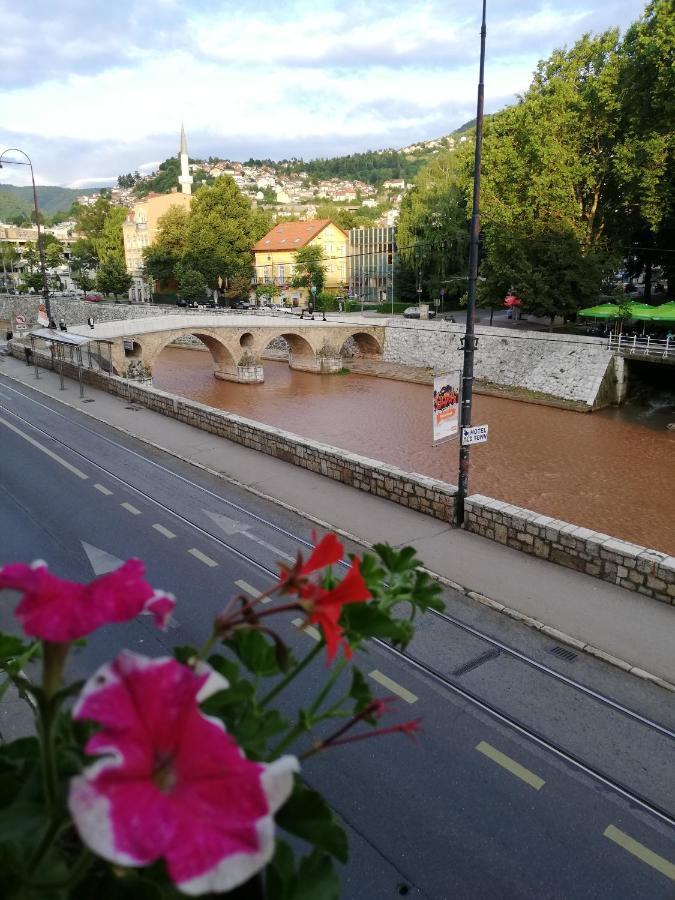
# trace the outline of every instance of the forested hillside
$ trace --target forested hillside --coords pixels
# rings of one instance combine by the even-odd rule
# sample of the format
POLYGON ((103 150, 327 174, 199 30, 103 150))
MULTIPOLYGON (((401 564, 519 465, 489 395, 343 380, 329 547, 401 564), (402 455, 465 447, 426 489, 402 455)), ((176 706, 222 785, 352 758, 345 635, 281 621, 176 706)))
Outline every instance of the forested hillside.
MULTIPOLYGON (((21 216, 27 219, 31 218, 33 211, 33 200, 32 187, 26 186, 0 185, 0 221, 8 223, 21 216)), ((84 193, 91 194, 98 193, 94 190, 84 191, 56 186, 37 186, 39 208, 45 217, 50 217, 57 213, 65 213, 70 209, 76 198, 84 193)))

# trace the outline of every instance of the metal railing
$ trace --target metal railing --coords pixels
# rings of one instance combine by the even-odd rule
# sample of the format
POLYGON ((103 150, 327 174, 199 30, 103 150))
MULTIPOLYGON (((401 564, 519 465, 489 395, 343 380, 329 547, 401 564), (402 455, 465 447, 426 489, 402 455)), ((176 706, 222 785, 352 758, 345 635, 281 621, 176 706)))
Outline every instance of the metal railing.
POLYGON ((664 339, 657 339, 650 336, 639 337, 635 335, 631 336, 611 334, 608 339, 608 349, 626 356, 658 358, 675 360, 675 338, 669 336, 664 339))

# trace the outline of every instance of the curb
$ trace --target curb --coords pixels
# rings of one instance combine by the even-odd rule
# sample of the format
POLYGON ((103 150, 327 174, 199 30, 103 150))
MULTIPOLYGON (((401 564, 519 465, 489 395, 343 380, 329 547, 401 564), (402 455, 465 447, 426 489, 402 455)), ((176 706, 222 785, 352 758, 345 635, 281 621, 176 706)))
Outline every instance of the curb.
MULTIPOLYGON (((588 654, 627 673, 671 692, 675 693, 675 684, 596 647, 490 598, 421 565, 421 570, 443 585, 504 615, 575 649, 588 654)), ((266 493, 231 476, 210 468, 179 453, 138 435, 121 426, 112 424, 97 417, 93 413, 63 399, 53 397, 45 391, 28 384, 5 372, 0 372, 8 379, 53 400, 130 437, 210 474, 306 519, 322 528, 331 530, 347 540, 367 549, 372 549, 372 544, 364 539, 317 517, 287 502, 266 493)))

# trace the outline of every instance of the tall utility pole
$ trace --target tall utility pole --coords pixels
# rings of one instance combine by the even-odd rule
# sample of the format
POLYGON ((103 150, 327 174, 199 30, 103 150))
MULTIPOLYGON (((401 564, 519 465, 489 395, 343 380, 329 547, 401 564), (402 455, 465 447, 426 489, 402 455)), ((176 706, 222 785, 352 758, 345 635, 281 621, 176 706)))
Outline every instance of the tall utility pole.
POLYGON ((3 158, 5 154, 11 152, 23 154, 27 162, 12 160, 5 160, 5 164, 20 165, 27 165, 30 167, 37 235, 37 241, 39 254, 43 288, 43 295, 45 303, 47 317, 49 321, 52 321, 46 268, 45 249, 41 236, 39 207, 32 163, 29 156, 23 151, 17 148, 11 148, 4 151, 0 156, 0 169, 3 165, 3 158))
MULTIPOLYGON (((484 71, 486 32, 486 0, 482 1, 482 16, 479 79, 477 97, 476 131, 475 140, 473 198, 470 241, 467 306, 462 375, 462 397, 460 423, 460 442, 463 428, 471 427, 474 356, 476 343, 475 330, 476 287, 477 280, 480 225, 480 190, 483 126, 484 88, 484 71)), ((464 521, 464 503, 468 493, 468 487, 470 463, 470 448, 460 443, 458 490, 456 500, 456 523, 461 526, 464 521)))

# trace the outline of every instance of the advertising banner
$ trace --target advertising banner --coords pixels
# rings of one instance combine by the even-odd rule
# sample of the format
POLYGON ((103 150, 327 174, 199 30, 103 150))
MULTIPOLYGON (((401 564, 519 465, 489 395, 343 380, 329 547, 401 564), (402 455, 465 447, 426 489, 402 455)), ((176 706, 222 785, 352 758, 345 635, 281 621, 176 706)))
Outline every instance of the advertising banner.
POLYGON ((457 436, 459 431, 460 391, 460 383, 461 375, 459 371, 434 376, 433 391, 433 445, 457 436))
POLYGON ((47 314, 46 307, 44 302, 40 302, 38 306, 37 319, 38 325, 45 327, 48 327, 49 321, 47 314))

